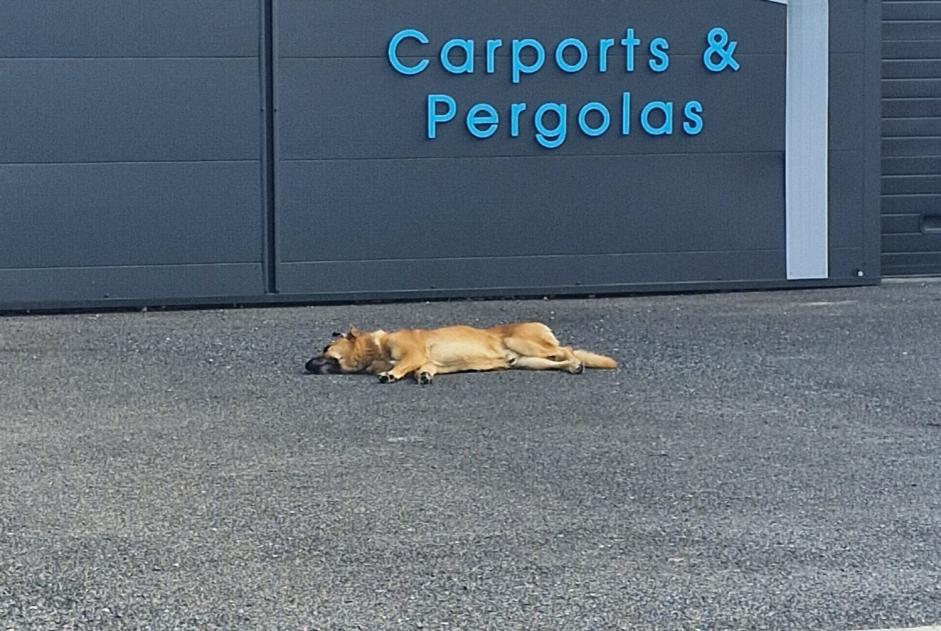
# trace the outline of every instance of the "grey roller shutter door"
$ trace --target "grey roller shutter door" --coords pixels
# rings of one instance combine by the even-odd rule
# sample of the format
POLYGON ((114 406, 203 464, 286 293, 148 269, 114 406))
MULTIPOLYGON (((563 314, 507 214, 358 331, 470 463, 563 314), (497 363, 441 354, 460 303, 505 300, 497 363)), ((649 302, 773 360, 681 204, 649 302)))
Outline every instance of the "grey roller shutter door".
POLYGON ((883 270, 885 275, 941 274, 941 0, 917 1, 883 0, 883 148, 882 204, 883 270))

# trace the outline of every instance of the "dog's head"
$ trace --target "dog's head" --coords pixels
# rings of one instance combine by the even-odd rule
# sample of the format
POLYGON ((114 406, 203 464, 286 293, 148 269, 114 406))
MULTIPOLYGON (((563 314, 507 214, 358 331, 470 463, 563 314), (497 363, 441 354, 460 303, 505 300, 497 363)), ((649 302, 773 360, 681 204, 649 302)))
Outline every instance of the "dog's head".
POLYGON ((333 341, 324 348, 320 355, 316 356, 308 361, 305 366, 307 372, 320 375, 361 373, 367 370, 375 360, 376 344, 372 334, 363 332, 352 326, 346 334, 335 333, 333 341))

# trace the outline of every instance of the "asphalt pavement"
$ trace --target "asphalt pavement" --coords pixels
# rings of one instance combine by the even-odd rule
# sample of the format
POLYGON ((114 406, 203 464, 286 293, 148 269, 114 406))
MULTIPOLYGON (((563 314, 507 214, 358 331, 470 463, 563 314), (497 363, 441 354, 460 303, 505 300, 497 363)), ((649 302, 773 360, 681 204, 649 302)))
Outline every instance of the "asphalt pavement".
POLYGON ((0 318, 0 629, 574 629, 762 629, 841 630, 915 626, 941 623, 941 282, 913 282, 845 290, 546 300, 17 316, 0 318), (580 374, 521 372, 440 376, 433 385, 380 384, 371 376, 306 376, 302 364, 341 327, 429 327, 459 322, 483 326, 515 320, 544 320, 563 341, 616 356, 621 369, 580 374))

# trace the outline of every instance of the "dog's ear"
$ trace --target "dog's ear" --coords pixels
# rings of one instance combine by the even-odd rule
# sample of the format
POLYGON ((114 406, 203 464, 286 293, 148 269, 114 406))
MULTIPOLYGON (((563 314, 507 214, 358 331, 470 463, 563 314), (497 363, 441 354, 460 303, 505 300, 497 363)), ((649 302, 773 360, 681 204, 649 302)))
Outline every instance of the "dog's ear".
POLYGON ((362 331, 360 331, 355 325, 351 325, 348 332, 346 336, 350 341, 354 340, 362 335, 362 331))

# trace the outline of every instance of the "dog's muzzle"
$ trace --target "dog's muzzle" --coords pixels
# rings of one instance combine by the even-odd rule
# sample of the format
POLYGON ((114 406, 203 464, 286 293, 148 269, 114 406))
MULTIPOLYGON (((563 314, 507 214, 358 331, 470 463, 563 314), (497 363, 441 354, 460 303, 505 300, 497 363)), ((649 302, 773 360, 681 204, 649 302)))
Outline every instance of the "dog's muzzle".
POLYGON ((308 373, 320 375, 342 374, 342 370, 339 363, 336 359, 320 356, 313 358, 306 363, 305 368, 308 373))

